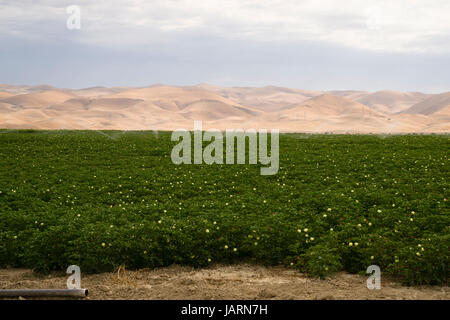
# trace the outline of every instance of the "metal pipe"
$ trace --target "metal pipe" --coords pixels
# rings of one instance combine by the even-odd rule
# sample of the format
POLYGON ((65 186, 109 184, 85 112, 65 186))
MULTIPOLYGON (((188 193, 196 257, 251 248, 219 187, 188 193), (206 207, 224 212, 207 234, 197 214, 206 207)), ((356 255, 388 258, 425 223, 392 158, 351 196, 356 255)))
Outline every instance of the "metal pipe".
POLYGON ((0 289, 0 297, 60 297, 74 297, 83 298, 88 296, 88 289, 0 289))

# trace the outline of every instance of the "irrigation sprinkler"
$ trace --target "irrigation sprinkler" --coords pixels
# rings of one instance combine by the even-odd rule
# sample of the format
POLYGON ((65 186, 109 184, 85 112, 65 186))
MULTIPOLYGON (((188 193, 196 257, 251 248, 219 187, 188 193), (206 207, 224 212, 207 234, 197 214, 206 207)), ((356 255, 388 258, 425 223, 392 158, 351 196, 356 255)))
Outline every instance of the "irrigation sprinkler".
POLYGON ((0 297, 65 297, 80 298, 84 298, 88 296, 88 289, 0 289, 0 297))

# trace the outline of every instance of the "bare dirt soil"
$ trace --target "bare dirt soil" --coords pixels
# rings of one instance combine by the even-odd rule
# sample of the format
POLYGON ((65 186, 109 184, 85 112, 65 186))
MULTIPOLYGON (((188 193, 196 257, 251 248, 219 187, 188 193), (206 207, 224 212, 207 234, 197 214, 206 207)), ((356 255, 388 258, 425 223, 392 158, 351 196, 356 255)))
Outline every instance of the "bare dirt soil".
MULTIPOLYGON (((244 299, 248 300, 257 299, 441 299, 450 300, 450 286, 433 286, 405 287, 381 276, 381 290, 369 290, 366 286, 367 277, 342 273, 336 274, 331 278, 323 280, 309 277, 294 270, 281 267, 267 267, 244 264, 238 265, 218 265, 203 269, 197 269, 179 266, 173 266, 151 270, 146 269, 135 271, 130 271, 120 268, 117 272, 89 275, 83 274, 81 280, 82 287, 89 290, 88 299, 168 299, 172 300, 185 299, 244 299)), ((0 269, 0 289, 35 289, 66 288, 67 275, 61 272, 48 275, 38 275, 27 269, 0 269)))

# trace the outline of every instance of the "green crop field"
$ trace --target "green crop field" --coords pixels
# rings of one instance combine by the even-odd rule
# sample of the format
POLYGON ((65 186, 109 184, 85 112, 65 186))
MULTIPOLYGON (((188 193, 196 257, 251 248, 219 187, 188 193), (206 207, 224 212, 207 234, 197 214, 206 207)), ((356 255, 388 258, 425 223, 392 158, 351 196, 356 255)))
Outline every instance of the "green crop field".
POLYGON ((29 267, 38 271, 63 270, 72 264, 79 265, 84 272, 110 271, 124 264, 128 269, 147 268, 177 264, 197 266, 244 261, 270 265, 283 264, 314 276, 326 276, 342 270, 353 273, 364 272, 369 265, 379 265, 382 273, 392 275, 407 284, 448 283, 450 259, 449 160, 450 141, 448 136, 406 136, 310 135, 292 134, 280 136, 280 168, 277 175, 261 176, 260 165, 174 165, 170 156, 173 145, 169 133, 135 132, 108 132, 115 140, 97 132, 79 131, 29 131, 8 132, 0 134, 0 267, 29 267))

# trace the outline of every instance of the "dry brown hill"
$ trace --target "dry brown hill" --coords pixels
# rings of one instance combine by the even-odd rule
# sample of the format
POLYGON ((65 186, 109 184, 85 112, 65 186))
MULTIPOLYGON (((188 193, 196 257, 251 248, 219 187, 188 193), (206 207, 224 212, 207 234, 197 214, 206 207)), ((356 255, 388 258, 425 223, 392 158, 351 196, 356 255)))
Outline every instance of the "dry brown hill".
POLYGON ((371 117, 385 117, 387 116, 370 108, 362 104, 343 97, 336 96, 329 94, 325 94, 309 99, 298 105, 286 110, 281 111, 279 114, 286 118, 295 117, 316 119, 319 118, 327 118, 339 116, 350 116, 350 115, 361 118, 370 116, 371 117))
POLYGON ((29 107, 45 107, 50 106, 54 104, 58 104, 75 97, 75 95, 64 91, 58 90, 47 90, 33 93, 29 93, 16 95, 1 99, 0 98, 0 102, 2 102, 20 106, 29 107))
POLYGON ((3 99, 8 98, 14 96, 14 94, 9 92, 1 91, 0 92, 0 100, 3 99))
POLYGON ((422 114, 429 115, 437 112, 445 108, 450 105, 450 92, 434 95, 418 103, 403 111, 403 113, 410 114, 422 114))
POLYGON ((430 96, 422 93, 412 92, 382 91, 377 91, 379 92, 370 93, 362 96, 356 99, 357 101, 370 107, 378 111, 389 114, 397 113, 405 110, 413 105, 422 101, 430 96))
POLYGON ((450 132, 450 92, 436 95, 382 91, 373 93, 353 90, 321 92, 271 86, 255 88, 247 87, 238 87, 228 88, 204 84, 183 87, 177 86, 155 85, 143 88, 121 87, 108 88, 96 87, 77 90, 59 89, 44 85, 38 86, 12 86, 0 84, 0 128, 71 129, 96 129, 141 130, 172 130, 180 128, 192 129, 194 120, 202 120, 205 128, 216 128, 224 130, 230 128, 277 128, 282 131, 301 132, 370 133, 450 132), (411 108, 403 109, 413 102, 411 108), (398 114, 395 110, 404 110, 398 114))
POLYGON ((289 108, 310 98, 322 94, 322 92, 278 87, 276 86, 254 87, 235 87, 229 88, 204 84, 199 84, 197 87, 212 91, 236 103, 254 108, 266 112, 275 112, 289 108))

